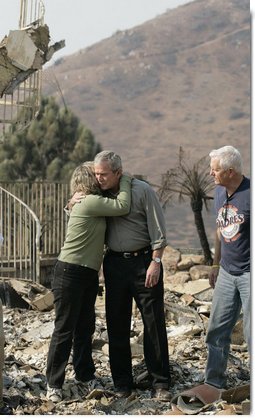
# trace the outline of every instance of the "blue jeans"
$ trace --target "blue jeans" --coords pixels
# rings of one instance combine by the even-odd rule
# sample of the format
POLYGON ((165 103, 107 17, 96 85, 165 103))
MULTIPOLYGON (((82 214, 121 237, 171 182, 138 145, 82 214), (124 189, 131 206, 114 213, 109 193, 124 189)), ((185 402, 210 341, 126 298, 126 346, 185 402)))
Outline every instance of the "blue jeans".
POLYGON ((214 292, 211 311, 206 340, 208 351, 207 364, 205 374, 205 382, 218 388, 226 388, 226 374, 227 364, 231 341, 231 334, 238 319, 242 308, 243 314, 243 318, 244 336, 250 353, 250 337, 251 333, 250 326, 250 272, 245 272, 240 275, 232 275, 228 273, 222 268, 220 269, 214 292))
POLYGON ((56 264, 52 286, 52 291, 54 296, 55 314, 55 326, 50 345, 48 354, 46 375, 49 386, 56 388, 61 388, 63 384, 65 376, 65 370, 73 345, 73 365, 77 380, 86 381, 94 378, 95 368, 92 357, 92 337, 95 330, 95 303, 98 290, 98 272, 90 268, 58 261, 56 264))

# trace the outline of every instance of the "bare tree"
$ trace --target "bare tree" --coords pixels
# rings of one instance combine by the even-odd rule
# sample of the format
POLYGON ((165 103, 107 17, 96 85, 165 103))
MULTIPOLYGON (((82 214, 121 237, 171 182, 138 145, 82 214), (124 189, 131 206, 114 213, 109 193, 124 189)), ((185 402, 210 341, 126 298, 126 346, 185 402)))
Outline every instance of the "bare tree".
POLYGON ((193 164, 188 160, 182 147, 179 148, 178 163, 175 168, 169 170, 164 174, 162 176, 162 182, 158 190, 159 198, 164 208, 177 194, 180 202, 187 197, 190 199, 191 208, 194 214, 194 220, 205 259, 205 264, 212 265, 212 256, 206 233, 202 213, 204 203, 206 210, 208 210, 208 200, 212 200, 214 198, 208 195, 214 185, 209 173, 209 166, 207 156, 203 157, 193 164))

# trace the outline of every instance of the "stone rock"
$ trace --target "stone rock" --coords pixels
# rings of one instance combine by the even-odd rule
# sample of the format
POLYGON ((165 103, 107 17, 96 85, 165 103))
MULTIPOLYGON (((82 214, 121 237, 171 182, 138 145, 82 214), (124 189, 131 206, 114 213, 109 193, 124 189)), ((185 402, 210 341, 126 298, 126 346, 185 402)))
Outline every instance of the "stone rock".
POLYGON ((200 265, 204 263, 204 256, 200 255, 195 255, 191 254, 189 255, 182 255, 180 262, 178 262, 177 266, 178 270, 188 270, 194 265, 200 265))
POLYGON ((164 276, 164 281, 165 287, 171 289, 171 287, 174 287, 179 285, 183 285, 190 280, 190 276, 189 273, 185 272, 176 272, 175 274, 171 275, 164 276))
POLYGON ((103 354, 107 355, 108 357, 109 353, 109 346, 110 345, 106 344, 102 347, 101 351, 102 349, 103 354))
POLYGON ((176 271, 178 262, 179 262, 181 258, 181 252, 175 249, 170 246, 167 246, 164 251, 162 261, 165 273, 171 273, 176 271))
POLYGON ((209 304, 204 304, 198 307, 197 310, 199 314, 203 313, 204 314, 210 314, 211 307, 211 303, 207 303, 209 304))
POLYGON ((203 278, 209 278, 209 273, 211 269, 211 267, 206 265, 195 265, 190 268, 189 273, 192 280, 197 280, 203 278))
POLYGON ((213 290, 209 285, 209 283, 207 279, 208 288, 199 292, 195 294, 194 295, 195 299, 202 301, 209 302, 213 301, 212 300, 213 294, 213 290))
POLYGON ((189 294, 183 294, 180 298, 181 302, 183 302, 185 306, 187 306, 191 305, 194 301, 195 300, 193 296, 189 294))
POLYGON ((208 289, 210 289, 210 287, 209 283, 207 279, 198 279, 200 280, 196 280, 185 282, 184 284, 168 285, 169 289, 173 292, 183 294, 197 295, 199 293, 208 289))
POLYGON ((192 336, 197 334, 201 332, 202 329, 201 328, 196 326, 196 325, 180 325, 176 326, 172 326, 167 328, 167 337, 174 337, 182 335, 187 336, 185 335, 190 335, 192 336))

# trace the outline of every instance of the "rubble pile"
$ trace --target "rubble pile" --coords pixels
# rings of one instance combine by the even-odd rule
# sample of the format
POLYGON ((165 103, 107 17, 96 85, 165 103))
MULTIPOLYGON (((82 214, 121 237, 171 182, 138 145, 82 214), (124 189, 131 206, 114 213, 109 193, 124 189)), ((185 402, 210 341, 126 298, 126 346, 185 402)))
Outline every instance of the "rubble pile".
MULTIPOLYGON (((104 390, 94 390, 88 396, 82 385, 76 384, 70 358, 66 373, 66 379, 63 390, 64 400, 56 404, 46 400, 46 381, 45 372, 48 348, 54 324, 54 310, 51 305, 50 290, 45 290, 40 286, 34 293, 28 292, 24 286, 18 290, 28 303, 30 295, 32 303, 28 308, 12 308, 4 305, 4 328, 6 340, 5 353, 4 388, 4 397, 17 415, 79 415, 112 415, 184 415, 177 406, 168 402, 161 402, 151 398, 150 384, 143 356, 143 325, 139 311, 134 305, 131 334, 131 342, 136 389, 129 398, 119 399, 114 395, 108 360, 108 340, 105 320, 104 293, 98 297, 96 307, 96 329, 93 342, 93 355, 96 367, 96 372, 104 386, 104 390), (38 296, 39 291, 42 296, 38 296)), ((185 255, 167 246, 163 260, 165 275, 165 304, 171 375, 172 381, 171 392, 173 396, 185 390, 203 382, 203 378, 207 352, 204 340, 211 306, 212 292, 208 282, 209 267, 203 265, 203 255, 185 255)), ((228 368, 229 388, 235 387, 238 397, 233 399, 233 392, 227 401, 221 400, 203 407, 199 412, 200 415, 237 414, 249 414, 250 403, 247 392, 250 378, 248 354, 242 331, 242 320, 240 319, 233 334, 228 368)))

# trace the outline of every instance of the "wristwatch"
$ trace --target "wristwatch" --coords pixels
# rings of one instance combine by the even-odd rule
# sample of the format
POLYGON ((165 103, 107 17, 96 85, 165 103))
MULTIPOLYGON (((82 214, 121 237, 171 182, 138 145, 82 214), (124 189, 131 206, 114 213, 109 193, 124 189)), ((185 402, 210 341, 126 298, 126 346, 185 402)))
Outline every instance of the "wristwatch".
POLYGON ((157 263, 161 263, 161 258, 159 257, 156 257, 152 258, 152 261, 155 261, 157 263))

